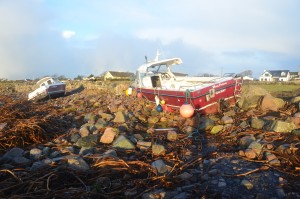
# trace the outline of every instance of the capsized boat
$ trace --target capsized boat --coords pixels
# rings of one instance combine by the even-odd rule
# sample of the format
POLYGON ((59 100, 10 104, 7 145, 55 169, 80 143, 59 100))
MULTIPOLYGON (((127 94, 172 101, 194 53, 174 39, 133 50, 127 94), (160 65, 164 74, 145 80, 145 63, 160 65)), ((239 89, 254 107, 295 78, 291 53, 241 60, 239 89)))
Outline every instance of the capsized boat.
POLYGON ((158 55, 155 60, 144 63, 137 69, 136 74, 135 88, 137 93, 142 93, 142 96, 152 102, 160 103, 158 101, 163 101, 168 107, 179 108, 186 103, 191 104, 195 110, 201 113, 208 114, 217 113, 220 109, 220 103, 234 104, 238 99, 240 97, 243 78, 232 74, 227 74, 220 77, 207 77, 187 76, 178 75, 174 72, 172 72, 172 68, 183 63, 180 58, 174 58, 158 60, 158 55))
POLYGON ((66 91, 66 85, 65 83, 60 81, 55 78, 51 77, 45 77, 41 79, 35 84, 39 87, 38 88, 28 94, 28 100, 32 100, 34 101, 43 99, 48 98, 55 98, 60 97, 65 95, 66 91))

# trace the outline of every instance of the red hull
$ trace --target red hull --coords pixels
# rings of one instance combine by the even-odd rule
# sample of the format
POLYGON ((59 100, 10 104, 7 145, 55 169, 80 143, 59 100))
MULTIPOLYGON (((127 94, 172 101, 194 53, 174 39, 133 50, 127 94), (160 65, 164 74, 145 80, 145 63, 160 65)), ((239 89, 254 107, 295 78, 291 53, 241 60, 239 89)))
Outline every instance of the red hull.
POLYGON ((168 106, 179 108, 183 104, 187 101, 193 105, 197 111, 202 113, 209 114, 215 113, 219 111, 219 102, 222 100, 228 101, 231 104, 235 103, 237 98, 241 92, 242 78, 235 78, 230 80, 216 83, 198 90, 190 91, 182 91, 166 90, 158 89, 136 88, 137 92, 141 92, 145 98, 155 103, 155 96, 157 96, 160 100, 164 100, 168 106))

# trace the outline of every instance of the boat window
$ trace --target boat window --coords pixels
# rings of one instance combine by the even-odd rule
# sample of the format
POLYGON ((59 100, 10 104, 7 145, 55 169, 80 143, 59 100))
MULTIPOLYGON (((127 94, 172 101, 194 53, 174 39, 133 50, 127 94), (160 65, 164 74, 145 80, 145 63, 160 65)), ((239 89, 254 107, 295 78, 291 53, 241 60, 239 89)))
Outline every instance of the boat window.
POLYGON ((47 82, 48 85, 51 85, 52 83, 51 79, 50 81, 49 79, 47 82))
POLYGON ((149 72, 158 73, 165 73, 169 70, 167 70, 167 66, 165 65, 160 65, 156 66, 150 67, 146 70, 149 72))

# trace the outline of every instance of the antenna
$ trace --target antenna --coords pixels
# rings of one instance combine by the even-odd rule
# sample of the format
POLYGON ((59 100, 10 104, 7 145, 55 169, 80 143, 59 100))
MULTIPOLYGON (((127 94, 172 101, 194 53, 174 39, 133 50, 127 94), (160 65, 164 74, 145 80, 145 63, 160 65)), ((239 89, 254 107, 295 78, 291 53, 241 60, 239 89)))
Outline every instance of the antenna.
POLYGON ((154 60, 154 61, 158 61, 159 59, 160 54, 161 55, 159 51, 159 49, 157 49, 156 56, 154 60))

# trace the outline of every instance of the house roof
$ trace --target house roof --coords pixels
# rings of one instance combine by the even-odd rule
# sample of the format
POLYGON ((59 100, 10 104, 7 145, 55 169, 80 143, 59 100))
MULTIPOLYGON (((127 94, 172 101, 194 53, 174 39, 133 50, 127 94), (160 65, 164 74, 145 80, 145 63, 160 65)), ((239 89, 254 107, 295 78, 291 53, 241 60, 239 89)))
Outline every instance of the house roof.
POLYGON ((109 72, 112 76, 117 77, 129 77, 134 76, 134 73, 128 72, 124 72, 110 71, 106 71, 109 72))
POLYGON ((273 77, 286 77, 289 72, 289 70, 267 70, 266 72, 270 73, 273 77))
POLYGON ((290 75, 294 75, 294 76, 299 74, 297 73, 299 72, 290 72, 290 75))

